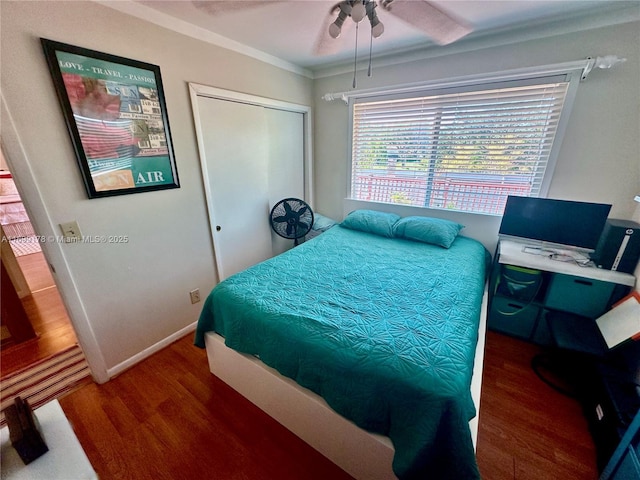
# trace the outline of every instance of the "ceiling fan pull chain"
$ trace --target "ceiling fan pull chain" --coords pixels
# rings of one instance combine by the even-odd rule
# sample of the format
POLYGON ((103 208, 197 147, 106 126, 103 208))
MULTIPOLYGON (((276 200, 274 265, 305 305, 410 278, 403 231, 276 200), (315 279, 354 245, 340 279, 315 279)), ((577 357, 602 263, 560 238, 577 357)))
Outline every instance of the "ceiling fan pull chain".
POLYGON ((373 34, 373 30, 372 28, 370 40, 369 56, 368 73, 368 77, 371 77, 372 75, 372 50, 373 34))
POLYGON ((356 86, 356 82, 357 62, 358 40, 358 31, 359 23, 356 23, 356 35, 355 44, 354 65, 354 73, 352 86, 355 90, 356 86))

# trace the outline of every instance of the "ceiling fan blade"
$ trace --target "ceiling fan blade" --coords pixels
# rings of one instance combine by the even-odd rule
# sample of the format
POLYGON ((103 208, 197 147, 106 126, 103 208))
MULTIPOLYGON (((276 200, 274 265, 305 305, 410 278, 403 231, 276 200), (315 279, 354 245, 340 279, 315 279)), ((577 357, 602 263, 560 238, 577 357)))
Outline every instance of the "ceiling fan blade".
POLYGON ((253 0, 193 0, 192 2, 195 7, 204 11, 212 15, 217 15, 250 9, 276 3, 281 3, 286 0, 263 0, 259 1, 253 0))
POLYGON ((383 6, 388 12, 409 24, 421 30, 438 44, 445 45, 453 42, 472 32, 472 28, 467 25, 443 12, 428 2, 423 0, 394 0, 383 6))
POLYGON ((345 21, 342 27, 342 31, 338 38, 332 38, 328 33, 330 25, 335 21, 338 14, 336 7, 336 4, 325 17, 316 38, 313 51, 314 55, 319 56, 325 56, 334 54, 340 51, 345 43, 345 39, 353 23, 351 20, 345 21))

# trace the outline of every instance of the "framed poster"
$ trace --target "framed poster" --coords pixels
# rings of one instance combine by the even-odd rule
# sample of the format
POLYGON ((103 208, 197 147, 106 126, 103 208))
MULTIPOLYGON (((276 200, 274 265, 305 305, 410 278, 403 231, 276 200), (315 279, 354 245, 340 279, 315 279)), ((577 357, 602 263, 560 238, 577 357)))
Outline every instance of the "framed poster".
POLYGON ((180 187, 174 156, 159 66, 145 63, 45 39, 41 39, 45 54, 83 177, 89 198, 94 198, 180 187))

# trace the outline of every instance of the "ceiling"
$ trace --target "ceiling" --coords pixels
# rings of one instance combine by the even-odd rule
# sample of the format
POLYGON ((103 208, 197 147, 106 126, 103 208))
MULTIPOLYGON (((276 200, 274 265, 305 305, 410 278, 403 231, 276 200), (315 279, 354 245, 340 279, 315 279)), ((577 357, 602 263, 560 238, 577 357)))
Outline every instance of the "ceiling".
MULTIPOLYGON (((347 17, 340 37, 332 42, 336 42, 336 52, 329 55, 318 55, 313 52, 319 35, 325 35, 330 11, 337 0, 249 1, 135 0, 139 7, 158 16, 158 11, 165 20, 177 19, 182 27, 193 25, 200 32, 210 33, 217 38, 224 37, 240 47, 245 46, 294 65, 312 71, 353 61, 356 30, 352 21, 347 17)), ((572 20, 576 22, 609 14, 615 10, 640 8, 640 1, 598 0, 567 1, 563 0, 521 0, 499 1, 469 0, 434 0, 429 3, 470 27, 473 32, 457 42, 470 42, 481 38, 535 29, 572 20)), ((379 6, 376 10, 384 26, 383 36, 373 40, 372 49, 374 58, 400 51, 442 48, 420 30, 407 24, 379 6)), ((358 39, 358 53, 361 57, 369 55, 370 27, 366 19, 360 25, 358 39)), ((414 2, 423 0, 394 0, 398 2, 414 2)))

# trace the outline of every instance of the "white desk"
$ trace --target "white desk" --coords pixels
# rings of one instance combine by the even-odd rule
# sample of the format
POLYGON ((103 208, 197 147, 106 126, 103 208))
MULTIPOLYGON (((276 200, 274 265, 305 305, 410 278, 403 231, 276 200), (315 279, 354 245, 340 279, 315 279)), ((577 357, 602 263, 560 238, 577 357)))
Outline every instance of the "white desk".
POLYGON ((524 252, 523 248, 530 245, 536 246, 533 242, 528 244, 510 240, 501 239, 499 243, 498 262, 502 264, 507 264, 520 266, 548 272, 558 273, 598 280, 631 287, 635 286, 635 276, 631 274, 603 269, 600 269, 594 266, 587 266, 583 267, 571 262, 565 262, 551 259, 549 256, 539 255, 524 252))
MULTIPOLYGON (((559 311, 587 318, 596 318, 605 313, 612 303, 623 297, 629 289, 635 286, 636 279, 632 274, 602 269, 592 266, 580 266, 575 262, 558 260, 552 252, 563 253, 555 247, 537 243, 533 240, 529 242, 500 238, 490 282, 491 297, 488 324, 490 329, 544 345, 552 344, 551 334, 545 319, 548 311, 559 311), (518 267, 533 270, 530 274, 522 272, 513 276, 518 267), (504 273, 510 271, 511 279, 504 273)), ((575 259, 575 252, 566 252, 571 254, 575 259)))
POLYGON ((15 449, 11 445, 8 428, 6 426, 1 429, 1 458, 0 475, 1 479, 14 480, 73 480, 98 479, 98 478, 71 427, 62 409, 57 400, 53 400, 37 409, 34 412, 40 424, 42 434, 49 451, 26 466, 15 449))

